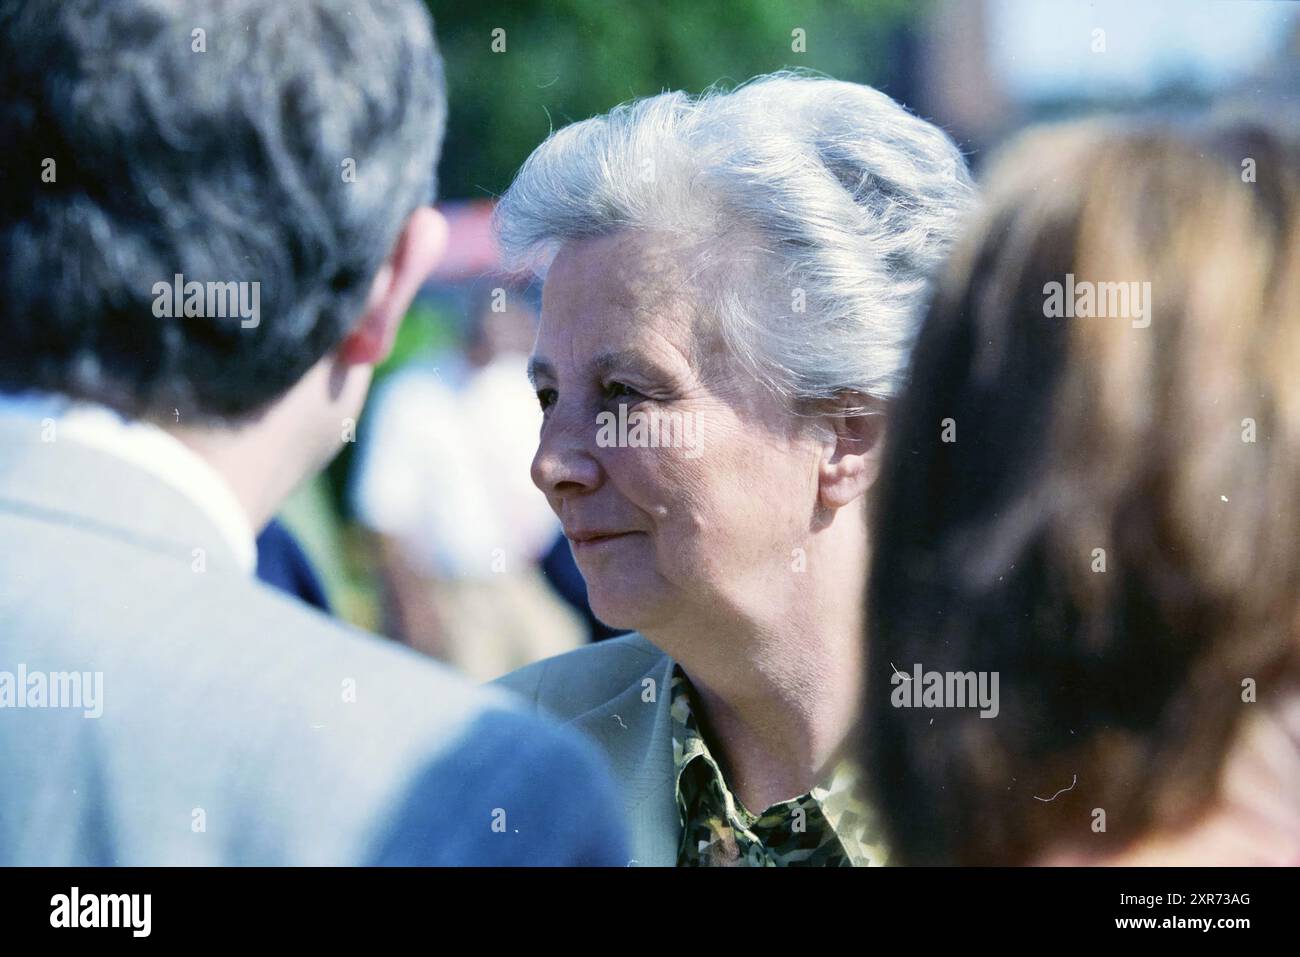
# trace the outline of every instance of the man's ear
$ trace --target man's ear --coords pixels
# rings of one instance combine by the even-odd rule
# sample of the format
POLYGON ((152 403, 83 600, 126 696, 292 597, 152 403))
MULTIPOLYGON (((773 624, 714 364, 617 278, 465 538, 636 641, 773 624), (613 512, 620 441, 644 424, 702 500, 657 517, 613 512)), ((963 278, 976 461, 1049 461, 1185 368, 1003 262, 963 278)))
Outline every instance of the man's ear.
POLYGON ((826 508, 838 509, 865 495, 874 484, 879 472, 880 461, 884 446, 885 420, 883 404, 868 398, 865 402, 866 414, 851 414, 848 409, 862 410, 863 406, 846 400, 837 404, 837 408, 824 414, 823 423, 833 431, 833 440, 827 443, 827 455, 819 468, 819 503, 826 508))
POLYGON ((440 260, 447 245, 448 227, 443 216, 432 207, 422 206, 409 217, 390 254, 375 277, 361 317, 340 346, 338 354, 343 363, 359 365, 377 365, 387 357, 393 346, 402 319, 419 289, 440 260))

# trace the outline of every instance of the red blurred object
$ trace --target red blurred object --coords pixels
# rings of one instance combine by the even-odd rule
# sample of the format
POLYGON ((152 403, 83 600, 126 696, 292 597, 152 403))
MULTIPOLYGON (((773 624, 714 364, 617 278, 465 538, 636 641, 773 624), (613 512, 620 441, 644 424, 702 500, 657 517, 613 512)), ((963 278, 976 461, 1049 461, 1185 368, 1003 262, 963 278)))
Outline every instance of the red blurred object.
POLYGON ((468 200, 439 204, 438 209, 447 219, 450 229, 448 248, 442 260, 428 278, 432 282, 451 283, 476 279, 481 277, 502 274, 500 250, 491 229, 491 219, 495 204, 492 200, 468 200))

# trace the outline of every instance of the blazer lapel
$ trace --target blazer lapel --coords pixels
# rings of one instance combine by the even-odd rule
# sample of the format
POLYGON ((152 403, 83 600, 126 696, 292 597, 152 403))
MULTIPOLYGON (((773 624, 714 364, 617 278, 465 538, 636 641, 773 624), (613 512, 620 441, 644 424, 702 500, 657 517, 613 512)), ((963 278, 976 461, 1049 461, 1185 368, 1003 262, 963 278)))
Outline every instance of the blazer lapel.
POLYGON ((571 720, 569 724, 596 741, 602 747, 623 787, 625 810, 632 833, 632 863, 641 866, 676 866, 681 829, 680 816, 676 805, 669 690, 673 661, 665 654, 616 697, 571 720))

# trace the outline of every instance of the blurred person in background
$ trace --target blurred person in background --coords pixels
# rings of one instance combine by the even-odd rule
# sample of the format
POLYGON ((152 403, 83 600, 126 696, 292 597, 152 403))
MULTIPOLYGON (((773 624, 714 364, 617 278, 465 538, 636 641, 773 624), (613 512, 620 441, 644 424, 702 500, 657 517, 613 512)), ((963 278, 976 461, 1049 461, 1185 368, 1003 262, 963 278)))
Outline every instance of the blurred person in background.
POLYGON ((866 604, 866 761, 892 850, 903 863, 1300 865, 1300 299, 1300 150, 1294 137, 1251 125, 1184 128, 1091 123, 1027 135, 991 175, 986 211, 953 256, 920 337, 908 386, 892 419, 874 524, 875 559, 866 604), (919 666, 926 672, 999 676, 995 718, 967 708, 909 707, 902 685, 919 666))
POLYGON ((446 225, 430 203, 446 108, 442 69, 427 12, 414 0, 138 0, 0 1, 0 372, 0 865, 625 864, 622 829, 610 782, 591 746, 416 655, 330 619, 254 580, 255 536, 291 490, 336 455, 413 296, 444 250, 446 225), (510 832, 493 830, 494 813, 509 808, 510 832))
POLYGON ((525 373, 535 331, 535 315, 519 290, 483 282, 470 297, 468 335, 462 356, 445 354, 407 365, 379 388, 361 437, 360 456, 353 480, 353 507, 361 523, 377 533, 387 632, 480 681, 489 681, 522 666, 580 646, 587 632, 577 613, 549 586, 538 565, 560 529, 557 519, 528 476, 541 417, 525 373))
POLYGON ((844 745, 857 712, 861 652, 858 594, 867 569, 866 514, 890 400, 901 379, 928 283, 973 196, 962 156, 944 134, 871 87, 779 73, 697 98, 674 92, 639 101, 557 131, 532 153, 497 210, 504 249, 545 273, 541 322, 530 370, 544 418, 531 475, 564 525, 596 614, 609 625, 638 630, 523 669, 500 683, 594 737, 614 763, 633 830, 633 858, 647 865, 849 866, 884 863, 869 811, 855 797, 856 768, 844 745))

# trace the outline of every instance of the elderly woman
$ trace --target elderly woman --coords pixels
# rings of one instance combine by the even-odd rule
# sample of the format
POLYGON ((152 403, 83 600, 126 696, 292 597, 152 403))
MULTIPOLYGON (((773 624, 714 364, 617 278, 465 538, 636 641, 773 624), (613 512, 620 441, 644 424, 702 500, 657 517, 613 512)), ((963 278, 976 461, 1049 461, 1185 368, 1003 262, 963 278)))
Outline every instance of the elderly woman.
POLYGON ((605 749, 622 783, 638 865, 852 865, 884 862, 870 818, 858 800, 848 739, 854 725, 861 670, 859 597, 870 554, 864 530, 888 404, 901 382, 930 273, 956 233, 973 193, 961 155, 945 135, 871 88, 824 79, 774 74, 727 93, 658 95, 560 130, 534 151, 498 207, 502 245, 544 275, 543 308, 531 371, 544 418, 531 474, 562 522, 599 618, 635 632, 506 675, 501 683, 588 733, 605 749))

